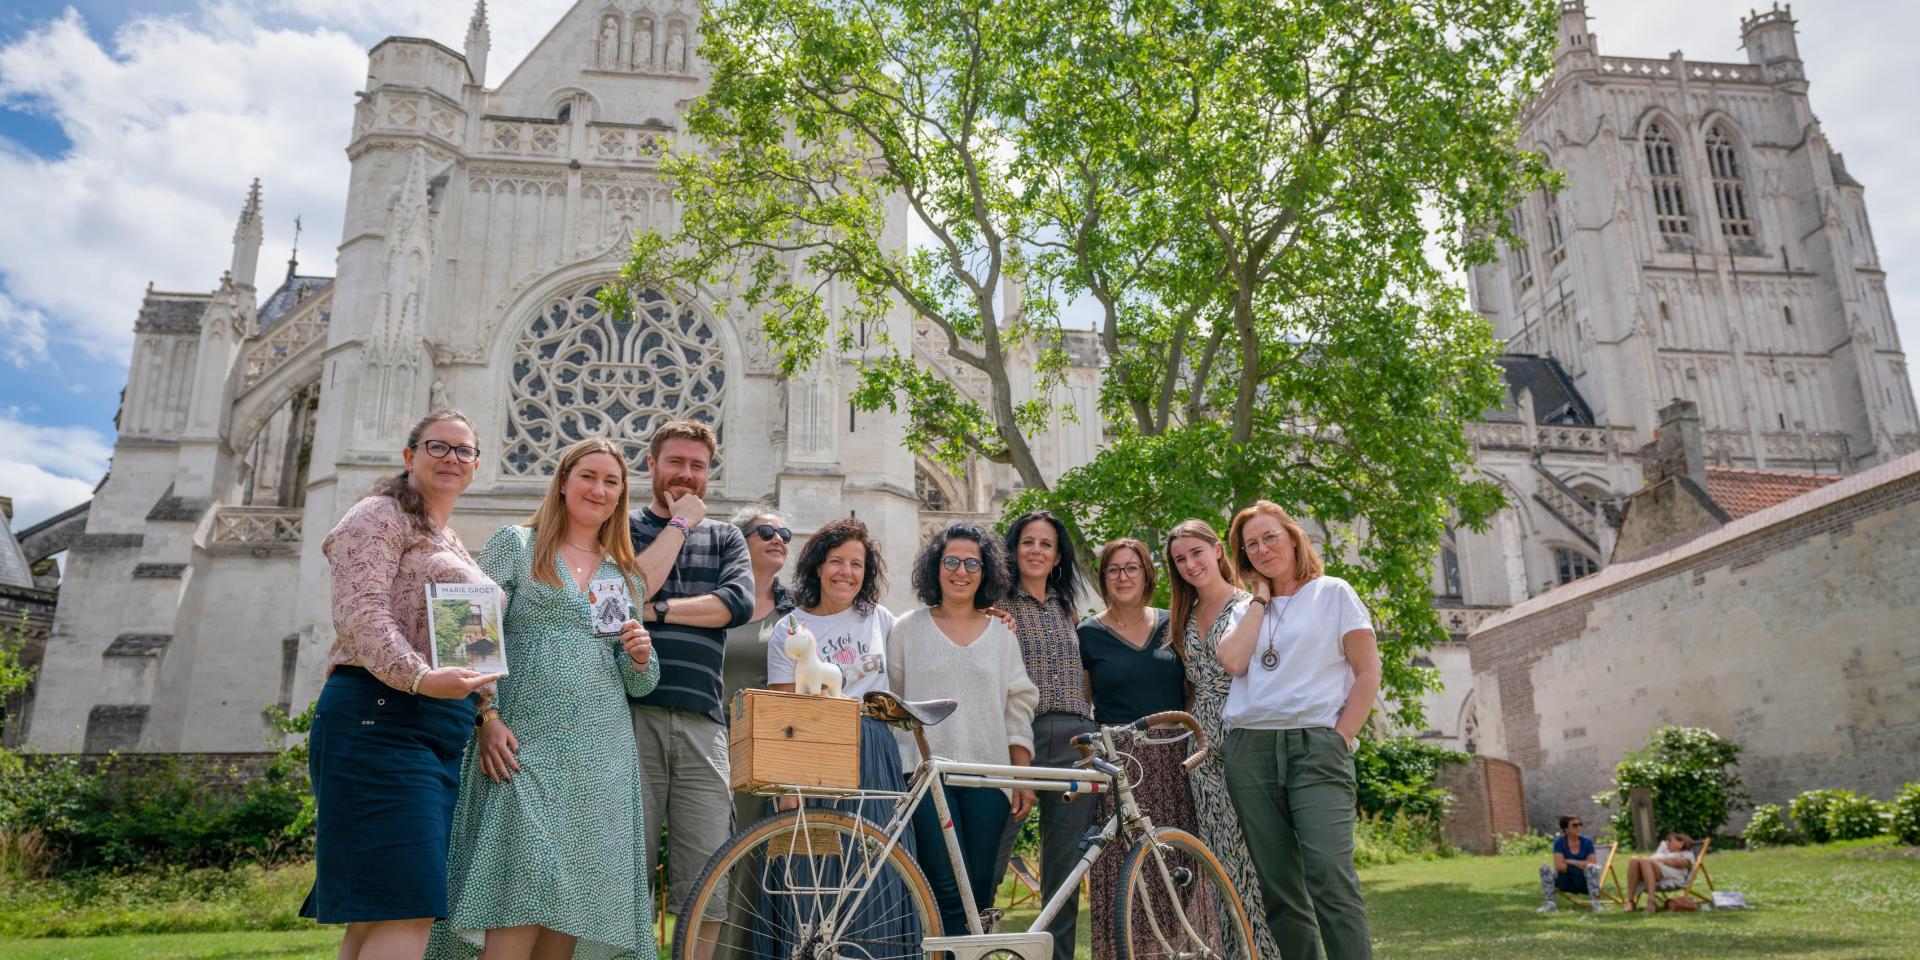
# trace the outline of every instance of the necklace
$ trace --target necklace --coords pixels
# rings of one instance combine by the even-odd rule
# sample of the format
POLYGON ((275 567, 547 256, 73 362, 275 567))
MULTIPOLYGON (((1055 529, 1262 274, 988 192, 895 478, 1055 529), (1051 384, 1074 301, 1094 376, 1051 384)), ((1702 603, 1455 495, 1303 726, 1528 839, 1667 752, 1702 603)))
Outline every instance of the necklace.
POLYGON ((1293 596, 1286 597, 1288 603, 1280 609, 1279 616, 1274 619, 1273 629, 1269 631, 1265 629, 1264 619, 1262 632, 1265 636, 1266 647, 1261 656, 1260 661, 1263 668, 1269 671, 1277 670, 1279 660, 1274 645, 1279 629, 1290 606, 1293 596))
POLYGON ((1115 616, 1112 608, 1108 608, 1107 615, 1109 624, 1114 627, 1120 629, 1128 629, 1141 623, 1144 622, 1144 617, 1123 623, 1115 616))
MULTIPOLYGON (((595 556, 594 562, 597 567, 600 554, 593 549, 581 547, 563 539, 561 543, 566 546, 580 552, 595 556)), ((580 564, 574 562, 572 558, 567 556, 563 553, 563 557, 573 571, 576 577, 585 574, 588 568, 580 564)))

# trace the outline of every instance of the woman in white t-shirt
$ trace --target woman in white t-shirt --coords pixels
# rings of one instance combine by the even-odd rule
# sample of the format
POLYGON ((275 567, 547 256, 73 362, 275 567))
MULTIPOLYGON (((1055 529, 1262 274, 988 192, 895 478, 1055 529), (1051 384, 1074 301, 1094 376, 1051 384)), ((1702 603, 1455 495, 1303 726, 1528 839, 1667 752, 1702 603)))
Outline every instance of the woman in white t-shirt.
MULTIPOLYGON (((774 622, 766 646, 768 688, 781 692, 795 690, 795 663, 786 653, 785 638, 792 626, 803 625, 813 634, 821 660, 841 670, 844 696, 857 700, 872 690, 888 691, 887 642, 896 618, 877 601, 885 585, 885 570, 878 546, 861 520, 848 517, 824 525, 809 538, 796 564, 793 593, 796 609, 774 622)), ((933 932, 920 930, 907 901, 907 891, 895 881, 878 883, 860 907, 861 917, 846 928, 851 940, 867 946, 912 943, 933 932)), ((902 792, 907 788, 891 727, 864 716, 861 720, 860 789, 902 792)), ((810 806, 835 807, 884 825, 892 815, 893 801, 878 798, 867 800, 809 801, 810 806)), ((792 944, 757 943, 752 955, 788 955, 792 944)), ((772 895, 762 906, 770 918, 792 897, 772 895)), ((793 923, 759 923, 760 940, 771 939, 768 929, 795 930, 793 923)), ((910 855, 916 852, 910 834, 900 841, 910 855)), ((837 878, 822 876, 807 881, 830 885, 837 878)), ((782 810, 796 806, 792 799, 781 800, 782 810)), ((769 887, 780 885, 771 877, 765 879, 769 887)))
POLYGON ((1227 785, 1257 871, 1268 924, 1283 957, 1314 957, 1323 944, 1328 960, 1371 958, 1368 920, 1352 858, 1357 787, 1352 752, 1379 690, 1381 664, 1369 615, 1351 585, 1324 573, 1322 562, 1299 524, 1276 504, 1263 499, 1239 512, 1230 527, 1228 545, 1252 595, 1250 613, 1219 642, 1215 654, 1232 679, 1225 708, 1227 785))

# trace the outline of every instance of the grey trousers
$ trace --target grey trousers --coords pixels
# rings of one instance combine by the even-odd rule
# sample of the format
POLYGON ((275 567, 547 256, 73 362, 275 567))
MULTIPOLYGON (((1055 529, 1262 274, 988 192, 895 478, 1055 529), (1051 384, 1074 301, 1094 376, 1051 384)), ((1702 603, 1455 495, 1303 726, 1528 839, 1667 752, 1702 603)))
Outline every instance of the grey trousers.
MULTIPOLYGON (((1093 825, 1098 806, 1092 797, 1083 796, 1065 803, 1061 792, 1038 792, 1038 809, 1042 844, 1040 869, 1043 902, 1057 889, 1079 858, 1079 842, 1093 825)), ((1046 713, 1035 718, 1033 725, 1035 751, 1032 763, 1036 766, 1070 767, 1081 755, 1069 745, 1072 736, 1097 729, 1090 719, 1067 713, 1046 713)), ((1053 937, 1053 960, 1074 960, 1076 945, 1079 898, 1077 891, 1046 929, 1053 937)), ((1005 876, 1014 843, 1020 832, 1023 821, 1009 821, 996 862, 996 890, 1005 876)))
POLYGON ((1316 960, 1324 943, 1327 960, 1368 960, 1372 956, 1367 912, 1353 864, 1353 833, 1356 805, 1356 781, 1353 761, 1343 737, 1330 727, 1283 730, 1229 730, 1224 751, 1227 786, 1258 876, 1268 925, 1284 960, 1316 960))
MULTIPOLYGON (((692 890, 692 884, 714 853, 732 837, 734 800, 730 785, 727 728, 703 714, 670 708, 630 705, 642 774, 646 860, 651 885, 659 861, 663 827, 668 845, 668 911, 677 914, 692 890)), ((721 895, 710 904, 706 921, 724 921, 728 899, 724 880, 721 895)))

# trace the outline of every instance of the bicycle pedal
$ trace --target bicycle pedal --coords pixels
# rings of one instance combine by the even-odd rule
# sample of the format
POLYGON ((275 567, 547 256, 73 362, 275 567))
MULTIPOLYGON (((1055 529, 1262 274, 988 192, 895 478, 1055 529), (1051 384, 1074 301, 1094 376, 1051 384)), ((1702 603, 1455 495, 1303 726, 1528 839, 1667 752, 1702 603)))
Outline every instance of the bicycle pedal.
POLYGON ((998 932, 1000 924, 1004 918, 1004 911, 998 908, 988 908, 980 912, 980 918, 982 930, 989 934, 998 932))

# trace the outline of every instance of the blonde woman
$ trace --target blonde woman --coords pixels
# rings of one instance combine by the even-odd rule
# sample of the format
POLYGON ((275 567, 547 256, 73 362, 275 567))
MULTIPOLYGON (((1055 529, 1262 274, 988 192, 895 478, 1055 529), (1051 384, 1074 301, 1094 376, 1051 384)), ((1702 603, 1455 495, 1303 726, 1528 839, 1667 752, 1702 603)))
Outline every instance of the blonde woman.
POLYGON ((1314 957, 1323 944, 1328 960, 1365 960, 1372 955, 1367 913, 1353 863, 1353 828, 1358 797, 1353 752, 1380 688, 1381 663, 1369 614, 1352 586, 1328 574, 1300 524, 1276 504, 1263 499, 1237 513, 1229 532, 1229 548, 1251 591, 1251 611, 1218 644, 1214 654, 1232 680, 1225 710, 1227 785, 1257 871, 1268 923, 1283 957, 1314 957))
POLYGON ((1189 778, 1200 839, 1219 856, 1242 899, 1254 926, 1257 958, 1286 957, 1275 947, 1262 907, 1258 877, 1228 791, 1226 763, 1218 746, 1226 737, 1224 715, 1231 679, 1214 654, 1215 646, 1245 617, 1251 597, 1236 586, 1237 578, 1221 539, 1208 522, 1193 518, 1177 524, 1168 535, 1164 558, 1170 574, 1170 639, 1183 664, 1192 696, 1190 713, 1200 722, 1214 748, 1189 778))
POLYGON ((626 699, 651 692, 660 677, 649 634, 632 618, 616 638, 592 631, 588 587, 594 580, 620 580, 636 608, 650 593, 627 531, 628 465, 617 446, 597 437, 567 449, 538 511, 525 522, 504 527, 487 542, 479 564, 506 594, 505 631, 509 671, 493 707, 481 713, 474 743, 467 751, 449 861, 449 903, 446 923, 435 934, 431 955, 438 957, 543 958, 654 957, 655 949, 645 851, 641 776, 626 699))

